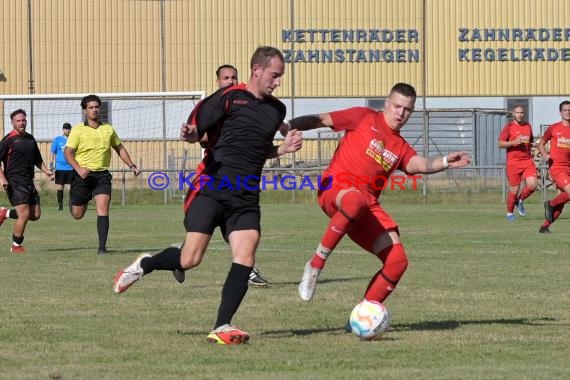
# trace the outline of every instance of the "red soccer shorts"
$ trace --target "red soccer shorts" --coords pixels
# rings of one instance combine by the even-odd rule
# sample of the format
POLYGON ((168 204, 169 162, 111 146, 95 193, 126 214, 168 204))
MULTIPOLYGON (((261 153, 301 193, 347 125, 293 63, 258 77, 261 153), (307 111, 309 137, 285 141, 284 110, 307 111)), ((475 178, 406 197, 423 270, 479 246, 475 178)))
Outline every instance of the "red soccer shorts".
MULTIPOLYGON (((383 209, 375 198, 369 194, 365 194, 368 200, 367 205, 368 209, 359 220, 355 221, 347 232, 348 236, 361 247, 367 251, 373 253, 373 244, 378 237, 387 230, 394 229, 398 232, 398 227, 396 223, 384 209, 383 209)), ((338 211, 337 202, 337 197, 339 192, 344 190, 334 186, 329 189, 321 192, 318 197, 318 202, 323 211, 331 218, 338 211)))
POLYGON ((537 177, 538 175, 534 162, 530 160, 527 161, 517 162, 508 164, 506 169, 507 179, 510 186, 517 186, 521 183, 523 179, 530 177, 537 177))
POLYGON ((564 190, 570 183, 570 178, 568 169, 564 168, 551 168, 549 171, 550 175, 552 179, 556 185, 560 190, 564 190))

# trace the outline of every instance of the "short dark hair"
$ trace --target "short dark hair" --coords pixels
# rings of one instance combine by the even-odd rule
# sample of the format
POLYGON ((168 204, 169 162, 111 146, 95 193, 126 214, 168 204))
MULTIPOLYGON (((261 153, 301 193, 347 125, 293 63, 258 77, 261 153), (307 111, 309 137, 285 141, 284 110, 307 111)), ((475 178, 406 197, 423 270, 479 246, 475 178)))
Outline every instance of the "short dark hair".
POLYGON ((226 69, 232 69, 236 71, 237 74, 238 72, 238 70, 233 66, 228 64, 224 64, 224 65, 219 66, 217 70, 216 71, 216 76, 219 80, 220 76, 220 74, 221 70, 226 69))
POLYGON ((14 117, 18 114, 24 114, 22 115, 27 116, 26 112, 22 109, 18 109, 14 111, 10 114, 10 118, 12 121, 14 117))
POLYGON ((64 123, 62 127, 64 129, 71 129, 72 127, 70 123, 64 123))
POLYGON ((395 84, 390 91, 389 95, 391 95, 394 93, 398 93, 403 95, 407 97, 412 97, 416 98, 417 96, 415 88, 411 85, 409 84, 400 82, 400 83, 395 84))
POLYGON ((279 57, 282 62, 284 62, 284 57, 280 50, 276 48, 268 46, 259 46, 256 50, 252 56, 250 64, 250 68, 253 69, 254 64, 258 64, 265 68, 268 66, 270 61, 275 57, 279 57))
POLYGON ((570 105, 570 101, 566 100, 562 102, 561 102, 559 106, 559 111, 561 112, 564 105, 570 105))
POLYGON ((100 97, 96 95, 90 94, 92 95, 88 95, 82 98, 81 103, 81 105, 82 109, 86 109, 88 103, 94 101, 98 102, 99 106, 102 103, 100 97))

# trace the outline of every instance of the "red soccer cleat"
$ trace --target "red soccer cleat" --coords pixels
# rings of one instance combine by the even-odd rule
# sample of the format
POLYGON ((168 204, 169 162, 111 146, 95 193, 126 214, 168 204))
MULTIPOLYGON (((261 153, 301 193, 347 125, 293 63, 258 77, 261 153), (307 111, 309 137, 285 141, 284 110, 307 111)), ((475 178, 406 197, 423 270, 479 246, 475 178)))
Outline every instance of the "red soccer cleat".
POLYGON ((7 217, 8 209, 4 207, 0 207, 0 226, 4 222, 7 217))
POLYGON ((215 343, 225 345, 232 345, 243 344, 247 343, 250 337, 248 333, 228 324, 219 327, 212 331, 207 337, 207 341, 211 343, 215 343))
POLYGON ((26 249, 23 246, 19 245, 12 244, 10 251, 10 252, 18 254, 22 254, 26 253, 26 249))

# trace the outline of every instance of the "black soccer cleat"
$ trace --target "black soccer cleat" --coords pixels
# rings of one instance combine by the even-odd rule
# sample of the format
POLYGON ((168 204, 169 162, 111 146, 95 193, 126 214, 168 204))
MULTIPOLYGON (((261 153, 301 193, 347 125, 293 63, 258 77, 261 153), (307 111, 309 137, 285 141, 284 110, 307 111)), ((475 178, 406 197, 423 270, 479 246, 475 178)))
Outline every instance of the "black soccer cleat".
POLYGON ((544 226, 541 226, 538 232, 541 233, 545 233, 549 234, 551 233, 548 227, 544 226))
POLYGON ((270 283, 269 282, 261 276, 260 272, 255 268, 254 267, 250 273, 248 282, 250 285, 257 286, 266 286, 270 283))
POLYGON ((177 269, 173 271, 173 275, 177 282, 179 283, 183 283, 185 280, 185 270, 179 270, 177 269))
POLYGON ((549 201, 547 201, 544 203, 545 211, 545 219, 550 223, 554 222, 554 217, 553 215, 554 209, 552 205, 550 205, 549 201))

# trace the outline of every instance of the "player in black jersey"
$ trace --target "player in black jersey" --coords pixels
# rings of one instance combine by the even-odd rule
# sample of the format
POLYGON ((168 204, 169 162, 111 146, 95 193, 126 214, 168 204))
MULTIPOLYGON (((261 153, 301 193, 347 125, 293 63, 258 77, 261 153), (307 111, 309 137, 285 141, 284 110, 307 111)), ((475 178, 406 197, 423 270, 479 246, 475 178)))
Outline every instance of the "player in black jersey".
MULTIPOLYGON (((238 84, 238 70, 232 65, 225 64, 218 67, 216 71, 216 83, 219 89, 238 84)), ((267 286, 270 283, 263 277, 258 269, 255 266, 250 273, 248 283, 251 285, 261 287, 267 286)), ((183 283, 185 280, 185 271, 175 270, 173 273, 175 278, 179 283, 183 283)), ((205 135, 200 139, 200 143, 203 148, 206 148, 208 143, 207 135, 205 135)))
POLYGON ((2 164, 0 171, 0 185, 7 193, 9 201, 14 208, 10 210, 0 206, 0 226, 6 218, 16 219, 13 228, 13 240, 10 251, 14 253, 25 253, 26 249, 22 245, 24 238, 24 232, 28 221, 37 221, 41 215, 40 198, 33 181, 34 177, 34 167, 39 168, 49 179, 53 179, 53 174, 44 163, 35 138, 30 134, 26 132, 27 120, 26 112, 21 108, 11 113, 10 117, 13 130, 0 141, 0 160, 2 164))
POLYGON ((145 275, 155 270, 173 270, 189 269, 199 265, 210 241, 215 228, 219 226, 232 251, 232 264, 222 290, 221 301, 213 331, 208 336, 208 341, 220 344, 234 344, 247 343, 250 334, 231 325, 231 321, 247 291, 249 276, 255 262, 255 253, 260 237, 259 187, 262 170, 266 160, 299 150, 302 144, 302 137, 299 131, 289 131, 282 145, 274 146, 273 139, 286 115, 286 106, 271 94, 280 85, 285 67, 283 55, 279 50, 271 47, 258 47, 251 59, 251 75, 248 82, 220 89, 199 103, 192 112, 186 125, 181 128, 181 139, 193 143, 199 141, 204 134, 208 133, 208 142, 202 162, 198 167, 184 203, 186 236, 182 248, 170 247, 153 256, 146 254, 141 255, 129 266, 116 275, 113 290, 120 294, 145 275))

